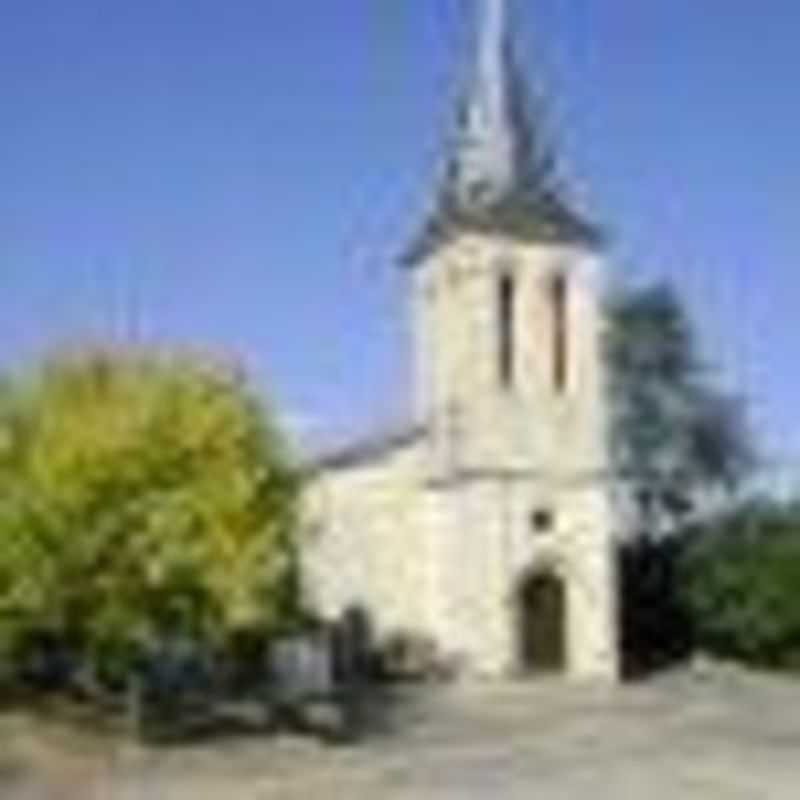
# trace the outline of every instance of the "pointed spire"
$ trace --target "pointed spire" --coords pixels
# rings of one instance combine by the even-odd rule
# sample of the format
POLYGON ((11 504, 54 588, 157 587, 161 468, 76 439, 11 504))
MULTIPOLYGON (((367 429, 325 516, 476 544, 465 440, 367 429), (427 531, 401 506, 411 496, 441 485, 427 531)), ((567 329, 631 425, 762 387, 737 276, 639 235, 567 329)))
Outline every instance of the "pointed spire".
POLYGON ((534 118, 525 82, 515 63, 508 26, 507 0, 480 0, 483 5, 470 84, 459 104, 456 121, 434 207, 420 235, 406 254, 404 262, 414 264, 456 230, 468 228, 496 230, 530 239, 556 241, 597 241, 595 229, 580 219, 563 200, 555 168, 556 159, 543 131, 543 120, 534 118))
POLYGON ((457 134, 451 166, 454 193, 464 203, 488 204, 506 191, 512 180, 513 134, 510 128, 507 104, 505 5, 504 0, 485 0, 483 24, 480 29, 475 73, 472 86, 463 103, 463 115, 457 134))

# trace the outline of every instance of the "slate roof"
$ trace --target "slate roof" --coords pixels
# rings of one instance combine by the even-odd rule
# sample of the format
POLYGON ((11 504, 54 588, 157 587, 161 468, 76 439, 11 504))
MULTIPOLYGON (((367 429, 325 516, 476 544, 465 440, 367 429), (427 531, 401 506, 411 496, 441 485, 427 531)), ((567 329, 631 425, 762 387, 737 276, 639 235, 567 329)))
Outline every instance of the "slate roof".
POLYGON ((390 431, 381 431, 314 457, 306 465, 306 471, 311 474, 356 466, 378 460, 425 437, 428 431, 427 426, 417 425, 390 431))

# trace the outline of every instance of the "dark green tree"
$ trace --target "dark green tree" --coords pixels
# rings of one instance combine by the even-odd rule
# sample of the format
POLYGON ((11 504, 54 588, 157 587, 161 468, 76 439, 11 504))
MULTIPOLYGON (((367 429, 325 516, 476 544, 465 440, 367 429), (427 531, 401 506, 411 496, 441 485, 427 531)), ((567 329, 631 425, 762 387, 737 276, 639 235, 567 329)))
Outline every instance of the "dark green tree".
POLYGON ((610 376, 612 461, 616 474, 622 478, 622 499, 634 533, 656 537, 674 529, 692 515, 737 489, 755 459, 740 403, 716 387, 711 372, 700 358, 692 325, 676 292, 667 283, 618 291, 609 302, 607 352, 610 376))
POLYGON ((666 283, 619 291, 609 303, 607 353, 610 371, 612 462, 617 475, 618 499, 630 535, 619 544, 623 662, 628 675, 645 674, 686 656, 694 646, 693 606, 684 602, 682 563, 688 537, 683 534, 691 521, 697 521, 731 500, 755 459, 740 403, 715 387, 712 374, 701 361, 692 326, 676 292, 666 283))

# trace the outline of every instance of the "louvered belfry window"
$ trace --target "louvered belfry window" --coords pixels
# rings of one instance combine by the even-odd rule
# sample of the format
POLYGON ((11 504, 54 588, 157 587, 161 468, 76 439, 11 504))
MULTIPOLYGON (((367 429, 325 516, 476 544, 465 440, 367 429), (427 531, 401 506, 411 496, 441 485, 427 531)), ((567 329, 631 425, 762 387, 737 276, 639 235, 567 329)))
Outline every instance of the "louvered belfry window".
POLYGON ((562 274, 558 274, 552 278, 551 287, 552 331, 552 350, 553 386, 556 392, 562 393, 567 389, 569 361, 568 303, 568 285, 566 277, 562 274))
POLYGON ((498 354, 500 383, 505 388, 512 387, 514 380, 514 323, 515 289, 514 279, 509 275, 502 275, 499 280, 498 297, 498 319, 499 349, 498 354))

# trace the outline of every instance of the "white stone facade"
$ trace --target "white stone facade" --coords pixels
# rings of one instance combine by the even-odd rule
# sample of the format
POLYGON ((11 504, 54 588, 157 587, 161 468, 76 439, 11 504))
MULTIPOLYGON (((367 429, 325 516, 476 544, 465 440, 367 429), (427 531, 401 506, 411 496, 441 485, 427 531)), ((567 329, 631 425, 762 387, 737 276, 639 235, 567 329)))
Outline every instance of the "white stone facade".
POLYGON ((524 244, 500 237, 473 234, 460 237, 412 274, 412 303, 417 344, 419 426, 407 435, 321 465, 308 486, 307 507, 310 534, 305 559, 307 589, 321 612, 334 617, 352 605, 367 609, 380 633, 410 632, 428 635, 470 675, 499 676, 513 674, 519 666, 517 589, 525 575, 542 569, 557 573, 566 588, 567 673, 573 677, 614 679, 618 675, 612 519, 606 463, 605 407, 600 353, 599 264, 590 253, 561 246, 524 244), (553 330, 549 288, 556 273, 567 280, 567 376, 563 390, 552 384, 553 330), (513 382, 505 386, 498 376, 498 281, 506 274, 514 281, 513 382), (531 522, 538 509, 552 515, 552 529, 537 532, 531 522))

